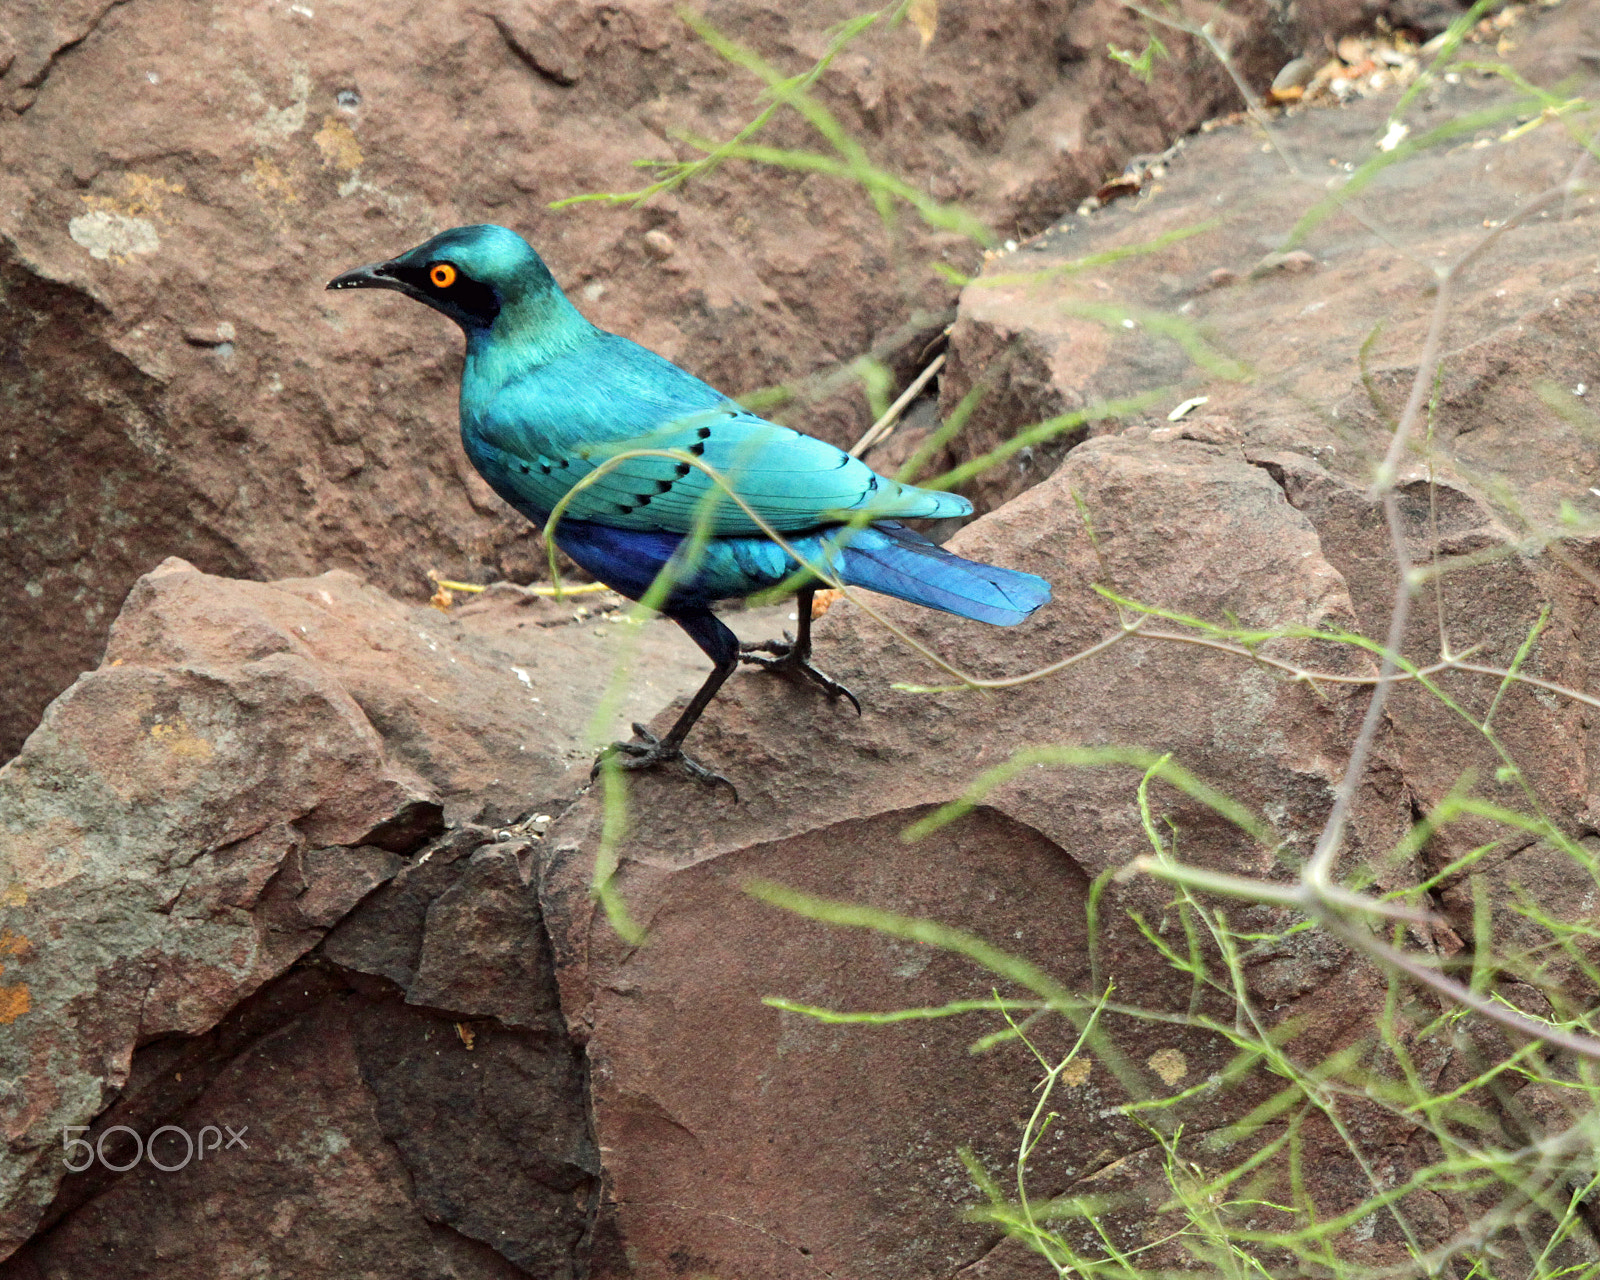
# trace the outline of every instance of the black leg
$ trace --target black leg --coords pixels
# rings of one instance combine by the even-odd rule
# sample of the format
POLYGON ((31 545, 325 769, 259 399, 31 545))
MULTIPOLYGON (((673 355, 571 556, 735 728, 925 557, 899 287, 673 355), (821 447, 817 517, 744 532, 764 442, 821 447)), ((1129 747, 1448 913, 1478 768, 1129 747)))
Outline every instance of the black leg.
POLYGON ((803 587, 797 594, 797 635, 792 638, 786 630, 783 641, 766 641, 739 645, 738 661, 760 666, 767 671, 793 679, 805 679, 820 686, 831 700, 842 695, 848 699, 860 716, 861 704, 852 692, 810 664, 812 603, 817 587, 803 587), (764 657, 760 654, 771 654, 776 656, 764 657))
POLYGON ((609 757, 615 758, 618 767, 631 770, 653 767, 675 761, 692 777, 705 783, 727 785, 737 801, 737 790, 728 779, 696 761, 681 750, 681 744, 723 684, 738 667, 740 659, 738 638, 707 609, 671 616, 709 656, 716 666, 666 735, 658 739, 641 724, 633 724, 633 732, 643 742, 615 743, 601 752, 591 772, 591 779, 598 775, 602 761, 609 757))

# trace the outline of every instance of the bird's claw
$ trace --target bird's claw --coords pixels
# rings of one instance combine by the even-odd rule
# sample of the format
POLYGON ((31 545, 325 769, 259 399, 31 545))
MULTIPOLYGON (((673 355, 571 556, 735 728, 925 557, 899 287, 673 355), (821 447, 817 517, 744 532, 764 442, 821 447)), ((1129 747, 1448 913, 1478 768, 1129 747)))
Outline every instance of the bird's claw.
POLYGON ((679 746, 660 740, 641 724, 634 723, 631 728, 640 742, 616 742, 602 750, 597 757, 591 771, 591 781, 598 777, 605 761, 613 760, 618 768, 630 771, 651 768, 674 762, 693 779, 708 785, 725 785, 737 803, 739 792, 730 780, 684 753, 679 746))
POLYGON ((819 686, 831 700, 844 696, 860 716, 861 705, 853 692, 810 664, 808 655, 801 654, 792 635, 785 630, 783 642, 771 640, 741 644, 739 661, 760 667, 766 671, 793 679, 803 678, 819 686), (762 654, 776 655, 768 658, 762 654))

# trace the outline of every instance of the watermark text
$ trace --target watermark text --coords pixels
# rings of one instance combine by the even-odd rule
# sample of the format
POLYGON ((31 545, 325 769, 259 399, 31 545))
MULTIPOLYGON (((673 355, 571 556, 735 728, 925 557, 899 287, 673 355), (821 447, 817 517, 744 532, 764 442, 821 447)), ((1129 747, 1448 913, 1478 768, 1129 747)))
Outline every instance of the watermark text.
POLYGON ((249 1127, 205 1125, 194 1134, 176 1125, 168 1124, 159 1127, 146 1138, 127 1125, 113 1125, 104 1130, 93 1144, 81 1135, 89 1133, 89 1126, 68 1126, 63 1132, 63 1164, 72 1173, 84 1172, 96 1164, 112 1172, 127 1172, 142 1162, 164 1172, 177 1172, 193 1161, 203 1161, 208 1154, 239 1148, 250 1149, 244 1137, 249 1127), (133 1140, 131 1148, 121 1139, 111 1143, 109 1153, 106 1147, 114 1135, 125 1135, 133 1140))

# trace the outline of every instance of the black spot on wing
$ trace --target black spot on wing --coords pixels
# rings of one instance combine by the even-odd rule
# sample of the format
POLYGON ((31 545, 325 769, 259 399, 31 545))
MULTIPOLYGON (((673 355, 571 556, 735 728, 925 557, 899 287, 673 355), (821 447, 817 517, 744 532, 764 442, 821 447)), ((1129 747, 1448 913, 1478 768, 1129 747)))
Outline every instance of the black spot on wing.
MULTIPOLYGON (((671 490, 675 482, 672 480, 661 480, 656 482, 656 494, 662 494, 671 490)), ((680 464, 685 472, 690 469, 686 464, 680 464)))
MULTIPOLYGON (((678 478, 686 476, 694 469, 692 465, 688 463, 678 463, 674 469, 678 478)), ((669 488, 673 482, 665 482, 669 488)))

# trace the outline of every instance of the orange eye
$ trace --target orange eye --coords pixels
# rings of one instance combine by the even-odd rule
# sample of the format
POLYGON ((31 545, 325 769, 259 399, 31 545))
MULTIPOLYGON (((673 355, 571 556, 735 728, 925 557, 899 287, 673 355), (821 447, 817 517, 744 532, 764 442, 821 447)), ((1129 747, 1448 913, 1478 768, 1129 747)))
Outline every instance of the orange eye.
POLYGON ((457 277, 457 270, 449 263, 437 263, 430 269, 429 276, 435 286, 441 288, 447 288, 453 284, 457 277))

